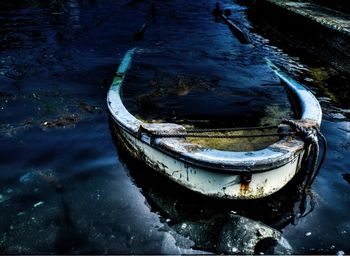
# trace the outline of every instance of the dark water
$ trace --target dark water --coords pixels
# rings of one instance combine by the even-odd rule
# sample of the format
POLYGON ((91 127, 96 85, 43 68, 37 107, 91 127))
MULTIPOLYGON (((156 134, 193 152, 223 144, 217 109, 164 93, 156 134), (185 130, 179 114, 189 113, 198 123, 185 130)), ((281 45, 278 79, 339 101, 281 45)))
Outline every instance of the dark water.
POLYGON ((254 45, 241 45, 224 24, 214 22, 209 14, 216 1, 158 1, 157 6, 158 19, 150 22, 142 41, 134 43, 133 36, 146 19, 146 12, 150 7, 150 1, 49 1, 27 0, 2 2, 0 8, 0 252, 5 253, 188 253, 200 250, 215 252, 218 230, 205 228, 208 223, 218 229, 225 223, 228 213, 236 212, 263 222, 282 231, 296 253, 335 253, 339 251, 350 252, 348 243, 350 236, 349 200, 350 110, 346 91, 349 87, 345 77, 318 60, 292 51, 267 34, 264 28, 247 19, 244 7, 227 2, 234 14, 233 18, 248 34, 254 45), (140 115, 151 119, 172 120, 213 120, 222 125, 274 123, 284 117, 293 115, 283 89, 264 63, 263 57, 268 57, 313 90, 321 103, 324 113, 322 130, 329 142, 327 159, 312 188, 316 203, 313 211, 305 217, 298 216, 301 196, 298 190, 298 178, 274 197, 252 203, 210 200, 191 193, 169 182, 141 164, 133 161, 119 147, 111 134, 106 106, 106 94, 119 61, 126 50, 136 46, 140 48, 128 80, 129 87, 124 91, 129 108, 140 115), (196 236, 185 234, 180 230, 185 222, 199 226, 196 236), (170 87, 175 84, 181 84, 175 91, 170 87), (166 89, 159 90, 159 84, 166 89))
POLYGON ((209 13, 214 3, 210 1, 205 3, 178 1, 168 1, 159 5, 160 17, 149 23, 144 42, 138 45, 141 49, 137 55, 123 91, 126 104, 129 110, 145 119, 181 122, 186 120, 197 121, 211 121, 212 125, 231 126, 243 126, 279 123, 281 116, 293 116, 286 92, 278 80, 269 69, 264 60, 265 54, 249 44, 241 44, 232 34, 224 24, 215 22, 209 13), (280 117, 275 114, 280 111, 280 117))

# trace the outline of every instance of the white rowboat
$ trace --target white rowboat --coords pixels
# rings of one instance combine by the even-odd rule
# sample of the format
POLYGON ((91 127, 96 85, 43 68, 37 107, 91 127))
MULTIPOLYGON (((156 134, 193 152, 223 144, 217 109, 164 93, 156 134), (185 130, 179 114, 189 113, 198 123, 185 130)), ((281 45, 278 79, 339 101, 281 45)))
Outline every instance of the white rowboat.
MULTIPOLYGON (((132 49, 127 52, 120 65, 108 93, 107 100, 108 107, 114 124, 118 129, 119 135, 128 150, 134 155, 143 161, 149 166, 167 176, 174 181, 192 190, 211 197, 234 199, 253 199, 267 196, 279 190, 291 180, 299 170, 304 159, 308 155, 307 146, 299 136, 284 136, 278 141, 260 150, 244 152, 226 151, 204 147, 187 141, 181 137, 158 137, 153 135, 166 133, 179 134, 186 133, 186 128, 181 125, 170 123, 146 123, 134 117, 124 106, 121 95, 121 88, 136 49, 132 49)), ((285 74, 269 61, 267 59, 268 64, 285 85, 296 100, 300 108, 300 119, 295 121, 304 127, 319 127, 322 119, 322 112, 318 101, 310 91, 285 74)))

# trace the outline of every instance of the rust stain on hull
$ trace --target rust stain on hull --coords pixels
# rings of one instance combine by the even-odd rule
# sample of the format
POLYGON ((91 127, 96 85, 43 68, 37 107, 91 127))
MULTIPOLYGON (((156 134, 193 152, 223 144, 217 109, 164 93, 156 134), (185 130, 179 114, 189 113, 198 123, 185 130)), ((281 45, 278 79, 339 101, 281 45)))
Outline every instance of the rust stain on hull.
POLYGON ((248 184, 246 183, 240 183, 240 192, 242 195, 246 195, 249 190, 250 190, 249 183, 248 184))

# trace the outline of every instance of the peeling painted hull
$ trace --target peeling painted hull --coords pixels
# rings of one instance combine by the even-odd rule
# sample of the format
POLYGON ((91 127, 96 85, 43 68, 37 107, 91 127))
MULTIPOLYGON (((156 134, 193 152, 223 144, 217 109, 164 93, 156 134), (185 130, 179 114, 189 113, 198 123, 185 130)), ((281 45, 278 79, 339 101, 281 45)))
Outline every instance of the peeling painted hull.
MULTIPOLYGON (((164 138, 152 135, 166 132, 177 133, 187 132, 183 126, 175 124, 150 124, 144 123, 130 114, 123 104, 121 96, 121 87, 135 51, 135 48, 126 54, 118 70, 117 75, 113 82, 107 98, 107 103, 114 125, 117 129, 119 137, 130 153, 143 161, 152 168, 160 172, 174 181, 192 190, 211 197, 234 199, 254 199, 267 196, 279 190, 291 180, 299 170, 307 153, 304 142, 299 137, 283 137, 277 142, 261 150, 246 152, 236 152, 216 150, 189 143, 183 138, 164 138)), ((319 126, 322 116, 320 105, 314 96, 305 88, 289 77, 267 60, 267 63, 299 101, 301 109, 301 118, 299 122, 319 126)))
POLYGON ((285 165, 269 171, 253 174, 251 178, 251 182, 248 184, 241 183, 241 174, 222 173, 188 164, 178 159, 168 155, 150 146, 124 131, 120 129, 119 136, 126 145, 126 148, 130 153, 144 162, 150 167, 168 177, 172 180, 188 188, 193 191, 212 197, 218 198, 235 199, 254 199, 267 196, 277 191, 287 184, 294 176, 300 168, 303 157, 304 151, 302 151, 291 161, 285 165))

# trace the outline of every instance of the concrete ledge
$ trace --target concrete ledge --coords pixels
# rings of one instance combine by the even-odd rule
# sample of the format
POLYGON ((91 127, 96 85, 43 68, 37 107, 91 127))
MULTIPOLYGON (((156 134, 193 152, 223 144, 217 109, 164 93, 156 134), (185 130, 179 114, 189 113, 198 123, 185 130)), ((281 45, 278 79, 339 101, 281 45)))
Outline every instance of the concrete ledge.
POLYGON ((266 0, 266 1, 279 6, 288 10, 292 12, 308 18, 316 22, 333 30, 337 31, 346 35, 350 36, 350 15, 345 14, 341 12, 331 9, 314 4, 307 2, 301 2, 281 0, 266 0))
POLYGON ((291 41, 295 42, 295 47, 302 45, 302 49, 326 61, 335 68, 350 75, 350 15, 345 14, 334 10, 306 2, 300 2, 288 0, 261 0, 256 2, 256 14, 263 19, 291 41))

